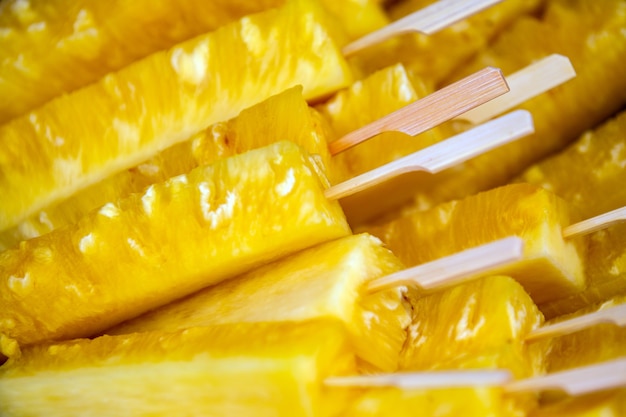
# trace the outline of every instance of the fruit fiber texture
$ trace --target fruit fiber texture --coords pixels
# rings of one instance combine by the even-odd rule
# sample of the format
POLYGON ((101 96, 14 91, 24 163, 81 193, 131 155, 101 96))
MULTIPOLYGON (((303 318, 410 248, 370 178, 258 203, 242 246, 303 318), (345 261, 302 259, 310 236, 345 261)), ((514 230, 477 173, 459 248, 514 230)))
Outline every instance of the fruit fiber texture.
POLYGON ((562 229, 577 219, 575 213, 571 213, 566 202, 548 191, 536 186, 527 184, 514 184, 483 192, 461 200, 448 202, 426 211, 409 211, 394 219, 378 225, 364 227, 362 231, 366 231, 380 238, 408 266, 418 265, 471 248, 510 236, 518 236, 524 240, 524 255, 522 260, 490 272, 511 276, 520 282, 537 303, 545 302, 575 293, 584 287, 583 262, 586 250, 584 239, 576 238, 565 240, 562 236, 562 229))
POLYGON ((308 154, 294 143, 279 142, 273 145, 219 161, 149 187, 145 191, 107 205, 85 217, 76 224, 22 243, 16 248, 0 253, 0 333, 23 344, 88 336, 205 287, 238 275, 263 264, 311 246, 349 234, 349 229, 338 203, 324 197, 324 181, 308 154))
POLYGON ((67 95, 61 96, 32 112, 0 127, 0 193, 3 197, 0 207, 0 231, 8 228, 30 215, 116 173, 134 166, 215 123, 233 118, 242 110, 298 84, 302 85, 305 98, 314 99, 327 95, 352 83, 352 74, 327 28, 328 16, 314 0, 294 0, 280 8, 249 16, 211 32, 149 56, 84 88, 67 95))
POLYGON ((55 97, 95 82, 107 73, 118 70, 143 57, 224 25, 252 13, 280 5, 285 0, 265 0, 259 1, 237 0, 215 0, 208 2, 194 0, 170 1, 138 0, 130 2, 118 0, 103 2, 88 0, 5 0, 0 3, 0 94, 4 98, 0 103, 0 124, 37 107, 55 97))
POLYGON ((410 307, 404 298, 405 287, 366 295, 361 288, 369 281, 402 269, 402 264, 391 252, 384 248, 379 240, 369 235, 358 235, 343 238, 303 251, 217 285, 155 310, 107 331, 107 335, 160 330, 168 331, 191 327, 218 324, 249 322, 290 322, 297 323, 319 318, 332 318, 343 323, 348 331, 358 359, 367 362, 376 369, 391 372, 397 369, 399 352, 405 341, 407 327, 410 322, 410 307))
POLYGON ((150 185, 187 172, 196 167, 212 163, 219 159, 232 156, 282 140, 289 140, 299 145, 318 158, 321 167, 327 166, 330 158, 327 146, 326 133, 320 115, 309 107, 302 96, 302 88, 298 85, 242 111, 236 118, 215 124, 182 142, 168 148, 140 164, 111 176, 79 192, 58 204, 47 207, 25 219, 15 226, 0 233, 0 251, 14 246, 21 241, 36 237, 66 225, 74 224, 90 211, 135 192, 139 192, 150 185))
POLYGON ((539 343, 528 347, 524 341, 525 336, 543 323, 543 316, 523 288, 513 278, 502 276, 492 276, 473 281, 430 295, 410 298, 414 311, 408 338, 401 354, 401 370, 453 369, 509 369, 518 379, 542 373, 545 367, 543 360, 543 345, 539 343))
POLYGON ((345 393, 332 392, 322 385, 326 376, 354 374, 354 361, 347 338, 340 324, 330 321, 318 321, 297 324, 243 324, 197 328, 174 332, 156 332, 117 336, 104 336, 92 340, 82 339, 56 344, 35 346, 24 349, 20 358, 11 359, 0 368, 0 415, 8 417, 41 416, 61 417, 81 415, 110 416, 130 415, 135 416, 328 416, 337 414, 336 407, 346 404, 345 393))

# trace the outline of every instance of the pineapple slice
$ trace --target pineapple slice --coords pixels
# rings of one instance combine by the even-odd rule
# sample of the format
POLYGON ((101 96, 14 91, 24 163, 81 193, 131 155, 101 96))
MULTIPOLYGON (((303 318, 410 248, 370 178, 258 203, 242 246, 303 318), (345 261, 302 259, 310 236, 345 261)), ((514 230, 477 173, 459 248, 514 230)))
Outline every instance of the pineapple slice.
POLYGON ((508 416, 522 415, 523 409, 504 394, 502 388, 496 387, 467 387, 427 389, 404 389, 388 387, 369 389, 355 400, 342 416, 347 417, 359 417, 392 416, 401 417, 426 416, 449 417, 463 416, 472 417, 499 416, 503 417, 508 416))
POLYGON ((586 130, 598 124, 621 108, 626 102, 626 78, 623 73, 623 64, 626 60, 626 36, 623 29, 626 25, 626 3, 621 0, 610 0, 600 3, 594 0, 554 0, 547 3, 546 10, 541 20, 528 17, 519 18, 512 27, 503 32, 494 44, 461 69, 452 79, 459 79, 489 65, 503 69, 504 74, 510 74, 537 60, 553 53, 559 53, 569 58, 577 72, 576 78, 526 102, 519 107, 530 111, 534 119, 535 133, 515 142, 489 152, 456 167, 433 176, 429 186, 417 192, 414 199, 420 208, 429 208, 443 202, 461 198, 504 184, 532 163, 557 151, 575 139, 586 130))
POLYGON ((153 157, 130 169, 120 172, 81 191, 61 203, 47 208, 32 215, 14 227, 0 232, 0 250, 5 250, 24 240, 36 237, 63 226, 75 223, 88 212, 134 192, 139 192, 150 185, 187 172, 196 167, 212 163, 218 159, 228 157, 281 140, 287 139, 302 146, 310 153, 319 157, 321 165, 328 166, 330 158, 325 137, 326 133, 320 115, 310 108, 304 100, 301 87, 293 87, 256 105, 244 110, 235 118, 227 122, 218 123, 184 141, 165 150, 153 157))
POLYGON ((146 0, 127 2, 122 1, 102 2, 83 0, 58 0, 40 1, 4 0, 0 7, 0 93, 3 99, 0 103, 0 124, 41 105, 53 98, 94 82, 111 71, 116 71, 136 60, 185 40, 217 28, 249 14, 277 6, 285 0, 242 1, 220 0, 208 2, 189 0, 175 2, 146 0))
POLYGON ((586 253, 583 238, 562 239, 562 228, 574 222, 568 206, 563 200, 546 190, 529 184, 515 184, 498 188, 459 200, 443 204, 426 211, 410 211, 401 216, 382 224, 364 227, 363 230, 381 238, 399 258, 409 266, 421 264, 505 237, 516 235, 524 239, 524 259, 498 270, 502 274, 511 276, 518 280, 538 304, 576 293, 584 287, 583 259, 586 253))
MULTIPOLYGON (((431 35, 417 34, 408 34, 363 52, 354 59, 365 73, 371 73, 380 68, 399 62, 403 63, 414 76, 434 81, 438 85, 456 69, 486 47, 500 32, 506 28, 518 17, 535 12, 545 0, 508 0, 492 6, 468 18, 431 35)), ((394 21, 430 5, 436 0, 409 0, 390 5, 390 16, 394 21)))
POLYGON ((0 127, 0 194, 4 197, 0 207, 0 231, 11 227, 32 214, 116 173, 140 163, 167 147, 184 140, 212 124, 235 117, 241 110, 297 84, 303 85, 304 96, 308 99, 319 98, 351 83, 351 72, 327 29, 327 16, 313 0, 293 0, 282 7, 251 16, 207 34, 178 45, 167 51, 156 53, 100 80, 96 83, 54 100, 39 109, 0 127))
POLYGON ((176 332, 154 332, 111 337, 106 335, 93 340, 81 339, 58 344, 35 346, 23 350, 21 357, 12 359, 0 368, 0 414, 7 417, 43 415, 53 417, 84 415, 103 416, 170 416, 174 415, 215 416, 336 416, 336 408, 346 402, 346 394, 325 388, 322 381, 328 376, 354 373, 354 360, 349 343, 340 324, 328 320, 297 324, 242 324, 190 329, 176 332))
POLYGON ((543 346, 538 342, 528 346, 524 342, 525 335, 543 323, 543 317, 529 296, 514 279, 504 276, 492 276, 464 284, 424 297, 412 297, 413 313, 413 322, 410 328, 408 339, 402 352, 400 365, 402 370, 509 368, 516 377, 521 378, 541 373, 544 369, 543 358, 543 346))
POLYGON ((390 252, 382 247, 379 240, 368 235, 360 235, 343 238, 299 253, 202 291, 139 317, 107 331, 107 335, 160 330, 169 331, 192 327, 219 324, 250 322, 300 322, 318 318, 331 317, 345 324, 358 358, 373 365, 376 369, 389 372, 397 370, 399 352, 405 340, 406 329, 410 321, 409 306, 405 306, 403 288, 366 295, 361 293, 361 288, 364 283, 402 269, 400 261, 390 252))
POLYGON ((618 389, 575 397, 571 397, 560 402, 542 407, 529 414, 529 417, 623 417, 626 413, 626 389, 618 389))
POLYGON ((214 164, 151 186, 142 193, 134 194, 116 203, 110 203, 91 213, 76 224, 21 243, 19 247, 0 253, 0 333, 26 344, 88 336, 205 287, 235 276, 268 262, 313 245, 347 235, 350 231, 339 205, 324 198, 324 179, 306 153, 292 142, 279 142, 273 145, 219 161, 214 164))
MULTIPOLYGON (((554 192, 577 208, 586 219, 626 205, 626 171, 624 167, 626 159, 626 112, 622 112, 596 129, 585 133, 575 143, 559 154, 535 164, 515 180, 539 185, 554 192)), ((587 286, 582 292, 539 306, 548 318, 573 312, 590 304, 597 304, 619 294, 626 294, 626 225, 616 225, 588 236, 589 245, 585 271, 588 282, 587 286)))

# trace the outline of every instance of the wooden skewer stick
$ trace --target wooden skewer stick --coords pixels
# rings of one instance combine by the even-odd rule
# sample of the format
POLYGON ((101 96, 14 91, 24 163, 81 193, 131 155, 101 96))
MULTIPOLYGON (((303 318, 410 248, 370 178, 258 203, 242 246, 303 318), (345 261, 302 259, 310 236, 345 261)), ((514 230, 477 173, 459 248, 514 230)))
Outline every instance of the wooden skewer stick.
POLYGON ((512 236, 473 248, 420 265, 397 272, 369 282, 365 287, 365 291, 370 293, 386 289, 405 285, 410 286, 416 286, 425 291, 440 289, 473 279, 477 278, 483 274, 505 265, 521 260, 523 256, 523 240, 518 237, 512 236))
POLYGON ((507 370, 459 370, 455 371, 436 371, 414 372, 381 374, 377 375, 366 375, 335 377, 330 377, 325 380, 325 385, 337 387, 387 387, 391 386, 406 389, 476 386, 499 386, 511 381, 512 377, 511 373, 507 370))
POLYGON ((340 199, 364 190, 407 172, 418 171, 426 171, 433 174, 479 155, 490 150, 530 134, 534 131, 532 116, 526 110, 518 110, 459 134, 453 137, 397 160, 329 188, 325 192, 326 197, 330 199, 340 199))
POLYGON ((482 10, 502 1, 503 0, 441 0, 433 4, 387 25, 380 29, 364 36, 345 46, 342 51, 345 56, 349 56, 366 48, 401 34, 415 32, 420 32, 429 35, 434 33, 456 22, 464 19, 482 10))
POLYGON ((608 389, 626 386, 626 358, 619 359, 605 362, 599 364, 581 367, 573 369, 511 382, 505 386, 505 391, 514 393, 519 392, 553 390, 561 390, 573 396, 591 393, 608 389))
POLYGON ((435 92, 367 125, 348 134, 330 143, 329 148, 331 154, 335 155, 371 138, 381 133, 391 131, 397 131, 413 136, 428 130, 467 111, 509 91, 508 87, 501 71, 495 68, 488 67, 457 82, 435 92))
POLYGON ((616 306, 594 312, 560 322, 540 327, 529 333, 525 341, 530 341, 545 338, 556 337, 576 332, 594 325, 605 323, 612 323, 621 327, 626 327, 626 304, 616 306))
POLYGON ((473 124, 479 124, 511 109, 524 102, 557 86, 575 77, 576 73, 569 59, 563 55, 554 54, 528 66, 517 72, 506 77, 507 82, 510 88, 510 92, 471 110, 457 117, 457 119, 467 120, 473 124))
POLYGON ((563 229, 563 238, 570 238, 587 234, 603 229, 617 223, 626 221, 626 206, 625 206, 583 221, 568 226, 563 229))

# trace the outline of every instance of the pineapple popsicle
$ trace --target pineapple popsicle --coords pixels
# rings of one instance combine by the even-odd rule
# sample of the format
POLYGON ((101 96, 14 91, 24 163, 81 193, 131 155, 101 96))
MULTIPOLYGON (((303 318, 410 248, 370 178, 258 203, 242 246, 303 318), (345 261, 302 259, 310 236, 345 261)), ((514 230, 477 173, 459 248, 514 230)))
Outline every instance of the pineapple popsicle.
POLYGON ((556 53, 566 56, 570 59, 577 73, 576 78, 523 104, 520 108, 530 111, 535 121, 535 133, 511 144, 489 152, 454 168, 435 175, 429 185, 415 194, 414 199, 415 205, 421 209, 431 208, 440 203, 457 199, 505 184, 529 165, 561 149, 574 140, 587 129, 591 128, 616 112, 626 103, 626 79, 623 75, 623 63, 626 59, 626 38, 622 30, 626 23, 626 4, 621 0, 608 0, 600 4, 594 0, 553 0, 548 2, 540 19, 529 17, 520 17, 512 26, 501 33, 494 43, 456 73, 451 81, 486 65, 498 67, 508 75, 540 58, 556 53))
POLYGON ((410 307, 404 298, 406 287, 369 294, 364 293, 362 286, 369 281, 402 269, 402 264, 391 252, 384 248, 379 240, 369 235, 359 235, 347 237, 323 244, 267 265, 236 278, 208 288, 108 330, 106 334, 124 334, 157 330, 172 331, 190 327, 247 322, 287 322, 298 323, 313 319, 329 317, 343 323, 347 330, 359 361, 367 363, 365 367, 387 372, 396 371, 398 364, 398 355, 406 338, 406 329, 410 321, 410 307))
POLYGON ((304 100, 301 87, 293 87, 256 105, 242 111, 236 118, 215 124, 188 139, 165 150, 136 166, 107 178, 81 191, 57 205, 49 207, 30 216, 14 227, 0 232, 0 250, 5 250, 16 245, 21 241, 42 235, 62 226, 73 224, 90 211, 135 192, 139 192, 150 185, 187 172, 196 167, 209 164, 219 159, 232 156, 283 139, 287 139, 303 147, 311 154, 320 158, 321 165, 327 166, 330 157, 321 116, 311 109, 304 100))
POLYGON ((149 187, 141 193, 134 194, 92 212, 75 224, 21 243, 19 247, 0 253, 0 334, 24 344, 88 336, 186 295, 307 247, 350 234, 350 230, 338 203, 330 201, 323 195, 327 182, 307 153, 291 142, 279 142, 272 145, 219 161, 149 187))
POLYGON ((443 369, 509 369, 516 378, 523 378, 543 373, 544 368, 543 357, 545 342, 540 341, 527 345, 524 339, 529 332, 542 324, 543 316, 527 293, 514 279, 504 276, 489 276, 429 295, 416 297, 409 293, 411 303, 413 307, 413 316, 407 341, 400 355, 400 369, 404 371, 443 369))
POLYGON ((53 417, 84 415, 99 416, 192 416, 337 416, 339 406, 347 402, 346 393, 325 388, 322 381, 329 376, 354 374, 354 360, 349 342, 341 325, 332 321, 313 321, 295 325, 288 323, 244 324, 196 328, 173 332, 155 332, 74 340, 62 343, 34 346, 23 349, 21 357, 12 359, 0 367, 0 415, 7 417, 16 417, 42 415, 53 417))
POLYGON ((63 200, 90 185, 150 158, 163 149, 186 139, 216 122, 232 118, 242 110, 290 87, 301 84, 306 99, 317 99, 349 84, 352 78, 349 68, 329 32, 334 28, 321 6, 311 0, 294 0, 286 3, 283 7, 247 17, 207 34, 177 45, 169 50, 156 53, 71 94, 59 97, 27 115, 0 126, 0 194, 4 195, 0 208, 0 230, 4 230, 45 207, 63 200))
POLYGON ((539 187, 528 184, 513 184, 474 195, 461 200, 446 203, 426 211, 413 210, 380 224, 362 227, 359 231, 366 231, 383 240, 396 255, 408 266, 419 265, 459 251, 505 237, 516 235, 524 240, 524 259, 496 271, 517 279, 538 304, 575 293, 585 286, 583 263, 586 248, 584 238, 576 237, 565 240, 562 235, 562 229, 577 220, 575 212, 571 212, 568 204, 557 196, 539 187))
MULTIPOLYGON (((621 112, 595 129, 586 132, 578 140, 563 151, 530 167, 514 180, 535 184, 550 190, 566 200, 580 211, 586 219, 626 205, 626 172, 623 167, 626 156, 626 112, 621 112)), ((626 294, 626 225, 621 224, 589 235, 588 239, 589 245, 585 271, 588 283, 584 290, 576 294, 544 304, 541 307, 547 317, 570 313, 587 305, 599 303, 619 294, 626 294)))

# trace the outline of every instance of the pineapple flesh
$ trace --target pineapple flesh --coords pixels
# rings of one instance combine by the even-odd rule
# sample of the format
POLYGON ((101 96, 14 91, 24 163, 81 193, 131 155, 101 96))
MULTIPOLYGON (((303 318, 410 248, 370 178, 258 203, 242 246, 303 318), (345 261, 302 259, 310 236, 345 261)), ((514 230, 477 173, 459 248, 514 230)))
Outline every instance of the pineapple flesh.
POLYGON ((349 234, 350 230, 339 205, 324 196, 325 179, 305 151, 291 142, 279 142, 272 145, 219 161, 149 187, 144 191, 107 205, 85 217, 78 223, 22 243, 16 248, 0 253, 0 298, 3 308, 0 312, 0 333, 23 344, 88 336, 193 292, 302 249, 349 234))
POLYGON ((188 297, 160 308, 108 330, 106 334, 124 334, 159 330, 170 331, 191 327, 248 322, 288 322, 297 323, 320 318, 332 318, 343 323, 348 331, 358 359, 368 363, 378 370, 389 372, 397 370, 398 355, 405 340, 406 329, 410 321, 410 307, 405 302, 403 288, 370 294, 362 294, 362 287, 364 283, 402 269, 400 261, 389 251, 383 248, 379 240, 368 235, 346 237, 307 250, 272 263, 236 278, 205 289, 188 297))
POLYGON ((558 402, 541 407, 529 414, 529 417, 621 417, 626 415, 626 389, 622 388, 574 397, 570 397, 558 402))
POLYGON ((76 192, 109 176, 138 164, 166 148, 184 140, 214 123, 235 117, 240 111, 290 87, 301 84, 305 98, 314 100, 350 84, 353 79, 347 64, 330 34, 328 15, 314 0, 293 0, 282 7, 247 17, 209 33, 154 54, 71 94, 61 96, 32 112, 0 127, 0 194, 4 197, 0 206, 0 230, 6 229, 45 207, 68 198, 76 192))
POLYGON ((103 336, 92 340, 81 339, 55 344, 34 346, 23 349, 21 357, 12 359, 0 367, 0 415, 7 417, 20 417, 40 415, 65 417, 82 415, 99 416, 260 416, 331 416, 337 414, 337 407, 346 403, 346 393, 334 392, 323 386, 323 380, 329 376, 353 374, 356 366, 349 342, 341 325, 332 321, 312 321, 295 325, 290 323, 243 324, 194 328, 175 332, 155 332, 116 336, 103 336))
POLYGON ((511 276, 518 280, 538 304, 576 293, 584 287, 585 280, 583 268, 583 261, 585 254, 585 241, 581 238, 563 239, 561 230, 576 218, 565 201, 546 190, 529 184, 514 184, 490 190, 461 200, 446 203, 426 211, 413 210, 385 223, 363 227, 361 231, 366 231, 382 239, 402 261, 411 266, 418 265, 509 236, 518 236, 524 240, 524 258, 519 261, 491 272, 511 276))
POLYGON ((155 183, 164 181, 171 177, 183 174, 198 166, 210 164, 221 158, 229 157, 282 140, 289 140, 299 145, 318 158, 321 166, 328 166, 330 158, 325 137, 326 133, 321 116, 308 106, 302 95, 302 86, 297 86, 287 90, 260 103, 242 111, 237 117, 227 122, 217 123, 186 140, 167 149, 140 164, 109 177, 79 192, 61 203, 46 208, 32 215, 15 226, 0 233, 0 251, 14 246, 21 241, 36 237, 63 226, 73 224, 89 212, 102 206, 109 202, 113 202, 134 192, 138 192, 155 183))

